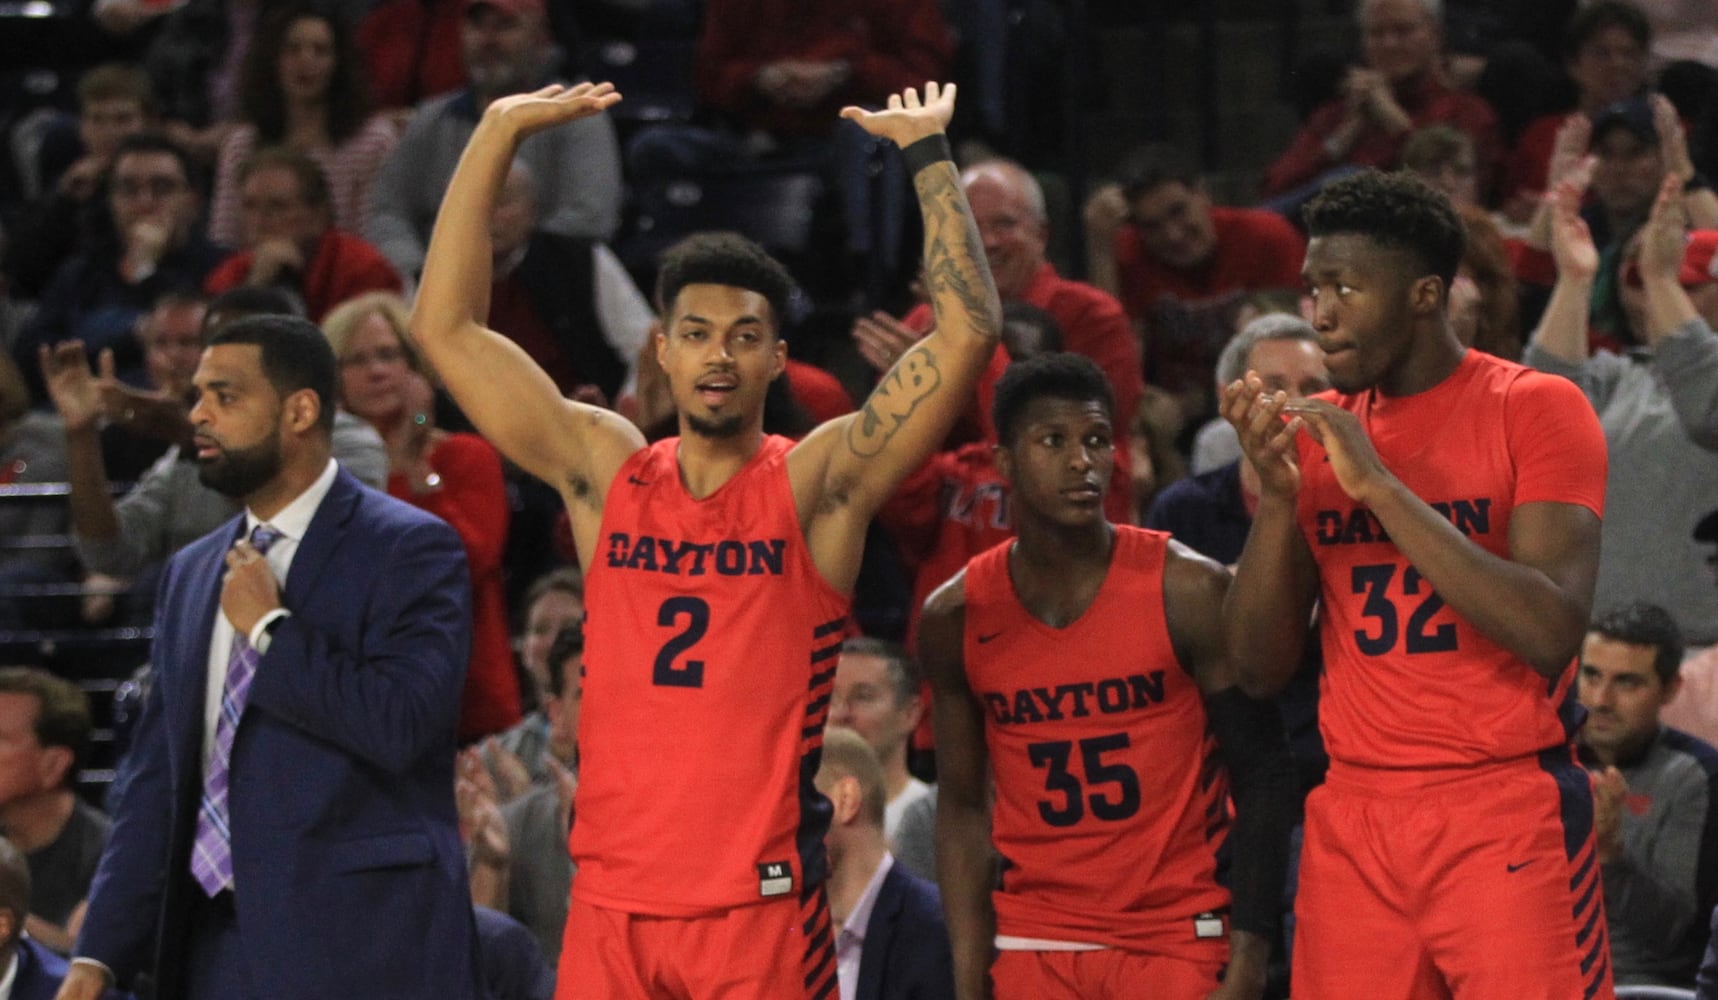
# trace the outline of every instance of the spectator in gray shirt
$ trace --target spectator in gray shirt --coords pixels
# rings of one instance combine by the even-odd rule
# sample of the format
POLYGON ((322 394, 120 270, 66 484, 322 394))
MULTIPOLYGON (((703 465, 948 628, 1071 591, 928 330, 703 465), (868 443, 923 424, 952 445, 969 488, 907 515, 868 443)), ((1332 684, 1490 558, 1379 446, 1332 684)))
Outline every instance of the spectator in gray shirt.
MULTIPOLYGON (((461 32, 462 51, 471 86, 421 103, 374 183, 364 236, 385 254, 401 274, 413 279, 421 272, 432 225, 456 164, 485 107, 499 97, 526 92, 553 82, 554 49, 551 43, 542 0, 467 0, 461 32)), ((535 180, 540 228, 552 234, 602 241, 617 230, 623 194, 618 146, 612 124, 605 115, 597 115, 524 139, 517 154, 535 180)))
POLYGON ((1706 937, 1706 918, 1718 900, 1718 749, 1660 723, 1660 711, 1679 693, 1682 638, 1672 617, 1661 607, 1637 602, 1607 614, 1592 625, 1581 649, 1578 686, 1580 702, 1589 714, 1579 739, 1583 760, 1594 769, 1594 828, 1616 984, 1692 987, 1706 937))
POLYGON ((1575 380, 1594 405, 1606 435, 1609 462, 1599 570, 1594 602, 1600 608, 1642 599, 1668 609, 1693 645, 1718 643, 1718 594, 1710 585, 1701 550, 1687 541, 1698 519, 1718 504, 1718 337, 1710 324, 1718 317, 1718 231, 1683 232, 1672 179, 1665 186, 1637 240, 1625 250, 1619 292, 1632 329, 1643 332, 1646 347, 1620 355, 1588 348, 1588 302, 1600 259, 1578 209, 1582 189, 1568 182, 1553 192, 1553 252, 1559 275, 1541 322, 1522 357, 1527 365, 1575 380))

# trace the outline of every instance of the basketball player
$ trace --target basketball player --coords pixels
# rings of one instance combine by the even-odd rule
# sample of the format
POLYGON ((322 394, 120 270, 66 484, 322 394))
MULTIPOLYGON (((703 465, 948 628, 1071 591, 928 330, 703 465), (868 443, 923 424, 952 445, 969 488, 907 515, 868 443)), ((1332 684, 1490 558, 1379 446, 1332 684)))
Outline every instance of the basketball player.
POLYGON ((1291 761, 1276 709, 1242 696, 1223 656, 1220 612, 1228 571, 1159 532, 1111 524, 1103 513, 1104 492, 1114 465, 1112 394, 1100 368, 1077 354, 1049 354, 1011 365, 995 387, 996 467, 1009 485, 1017 539, 984 551, 929 599, 920 628, 921 651, 934 684, 939 768, 938 868, 961 999, 1084 1000, 1257 1000, 1276 927, 1296 795, 1291 761), (1229 834, 1227 776, 1234 780, 1233 895, 1216 880, 1216 850, 1229 834), (991 841, 1003 860, 1000 886, 992 893, 991 841), (996 804, 986 806, 992 777, 996 804))
POLYGON ((554 87, 498 100, 485 111, 450 184, 434 231, 412 327, 428 358, 481 431, 522 468, 560 488, 586 577, 587 621, 580 782, 571 851, 577 865, 557 985, 559 997, 801 997, 830 995, 837 983, 822 884, 828 804, 813 787, 830 687, 867 524, 894 487, 940 443, 998 344, 1000 305, 942 133, 953 109, 953 86, 892 96, 886 111, 844 110, 858 125, 901 146, 924 212, 927 283, 937 315, 937 331, 905 352, 859 412, 823 425, 798 444, 761 432, 765 388, 782 374, 787 351, 779 331, 792 280, 763 250, 733 235, 691 238, 665 256, 657 289, 664 327, 654 346, 676 404, 681 435, 647 447, 640 432, 616 413, 560 398, 550 380, 513 343, 482 326, 490 287, 490 210, 518 143, 534 132, 598 112, 620 98, 607 84, 554 87))
POLYGON ((1334 392, 1291 402, 1250 375, 1226 388, 1222 404, 1261 480, 1258 509, 1223 611, 1229 656, 1253 694, 1277 691, 1298 665, 1308 616, 1318 600, 1325 668, 1319 717, 1331 760, 1327 782, 1307 802, 1292 975, 1296 995, 1329 1000, 1457 997, 1561 1000, 1612 996, 1612 981, 1592 831, 1593 805, 1588 779, 1573 762, 1571 737, 1581 717, 1570 690, 1595 584, 1606 462, 1604 440, 1595 415, 1573 383, 1461 347, 1447 321, 1448 290, 1464 247, 1461 223, 1444 197, 1405 175, 1368 173, 1332 184, 1306 210, 1311 236, 1302 272, 1334 392))

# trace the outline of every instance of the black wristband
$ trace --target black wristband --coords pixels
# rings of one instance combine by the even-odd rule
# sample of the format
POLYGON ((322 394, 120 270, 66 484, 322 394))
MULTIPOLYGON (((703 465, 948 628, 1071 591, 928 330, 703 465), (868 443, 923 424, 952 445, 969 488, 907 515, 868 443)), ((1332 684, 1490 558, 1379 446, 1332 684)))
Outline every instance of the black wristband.
POLYGON ((952 151, 945 133, 939 132, 917 140, 902 148, 901 152, 910 174, 915 174, 925 167, 936 163, 953 161, 952 151))

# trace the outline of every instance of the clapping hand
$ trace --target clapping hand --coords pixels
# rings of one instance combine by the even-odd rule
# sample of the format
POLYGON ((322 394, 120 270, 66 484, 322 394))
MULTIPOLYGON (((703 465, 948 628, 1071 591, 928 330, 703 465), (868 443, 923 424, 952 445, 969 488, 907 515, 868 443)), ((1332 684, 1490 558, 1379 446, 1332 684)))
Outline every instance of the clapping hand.
POLYGON ((1262 494, 1281 498, 1292 497, 1298 493, 1301 481, 1295 437, 1304 422, 1297 417, 1285 420, 1283 414, 1289 398, 1285 392, 1268 392, 1257 373, 1249 371, 1244 378, 1231 383, 1223 389, 1219 406, 1221 415, 1236 429, 1245 456, 1259 475, 1262 494))

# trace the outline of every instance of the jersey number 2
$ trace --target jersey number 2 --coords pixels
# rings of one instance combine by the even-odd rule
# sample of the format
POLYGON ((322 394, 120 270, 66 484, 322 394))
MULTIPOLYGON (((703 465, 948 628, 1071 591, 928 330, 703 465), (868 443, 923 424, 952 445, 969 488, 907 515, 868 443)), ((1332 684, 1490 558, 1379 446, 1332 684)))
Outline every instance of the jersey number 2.
POLYGON ((676 667, 675 660, 698 642, 706 633, 709 624, 710 612, 708 604, 700 598, 681 595, 664 600, 658 612, 658 625, 671 628, 677 627, 683 615, 687 620, 685 626, 663 644, 656 657, 653 670, 653 683, 659 686, 701 688, 703 683, 704 661, 697 659, 686 659, 683 666, 676 667))
POLYGON ((1126 749, 1130 744, 1126 732, 1081 740, 1078 744, 1087 786, 1116 785, 1118 797, 1096 794, 1087 796, 1080 780, 1068 770, 1074 746, 1071 741, 1054 741, 1027 745, 1028 758, 1034 767, 1047 767, 1045 791, 1062 794, 1065 801, 1059 808, 1046 800, 1038 803, 1039 813, 1047 824, 1057 827, 1072 827, 1081 820, 1088 801, 1094 818, 1109 821, 1123 820, 1136 815, 1141 803, 1141 790, 1137 774, 1127 764, 1103 762, 1102 755, 1108 751, 1126 749))

